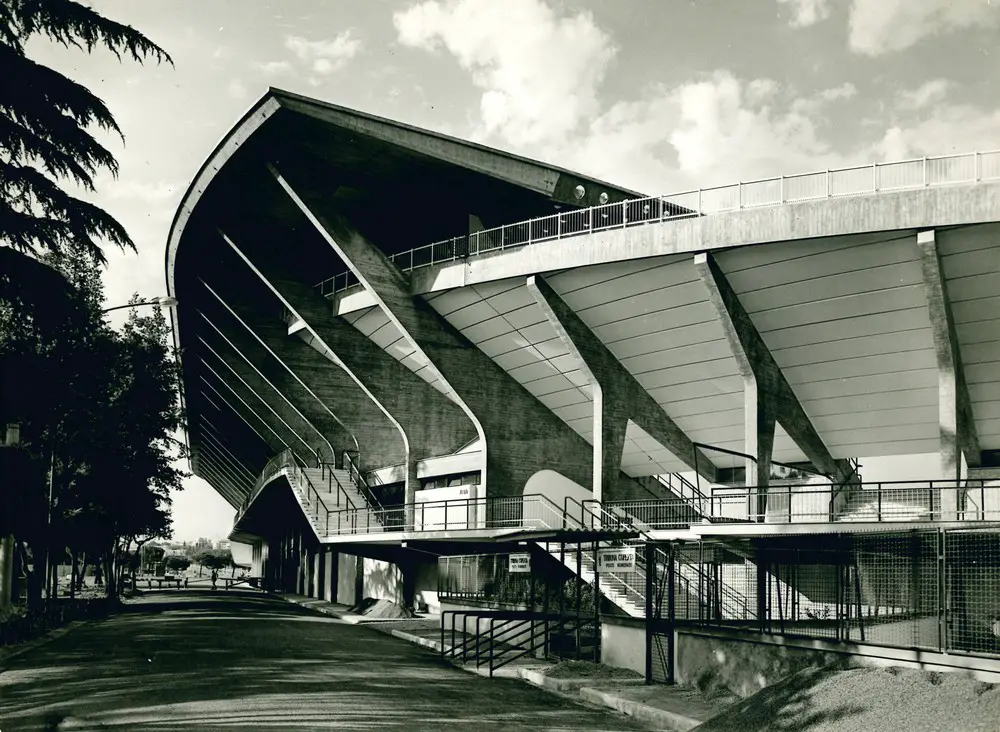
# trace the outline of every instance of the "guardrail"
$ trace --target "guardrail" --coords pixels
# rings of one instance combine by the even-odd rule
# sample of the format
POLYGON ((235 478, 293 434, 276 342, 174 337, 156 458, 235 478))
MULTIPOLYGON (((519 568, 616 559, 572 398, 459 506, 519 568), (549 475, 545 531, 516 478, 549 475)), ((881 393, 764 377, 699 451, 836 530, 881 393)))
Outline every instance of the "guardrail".
MULTIPOLYGON (((739 210, 812 200, 874 194, 1000 179, 1000 150, 927 157, 768 178, 600 205, 509 224, 440 241, 388 256, 404 271, 465 259, 494 251, 614 229, 739 210)), ((324 295, 340 292, 359 283, 353 273, 345 272, 317 283, 316 287, 324 295)))
POLYGON ((329 535, 361 534, 382 532, 461 531, 508 529, 586 529, 582 522, 566 515, 565 511, 544 495, 530 494, 521 496, 486 497, 417 502, 384 508, 380 511, 357 509, 331 512, 329 535), (385 522, 379 522, 380 515, 385 517, 385 522))
POLYGON ((295 464, 295 456, 292 448, 286 448, 268 461, 254 485, 251 491, 237 512, 236 523, 242 518, 250 504, 254 501, 264 486, 283 470, 295 464))

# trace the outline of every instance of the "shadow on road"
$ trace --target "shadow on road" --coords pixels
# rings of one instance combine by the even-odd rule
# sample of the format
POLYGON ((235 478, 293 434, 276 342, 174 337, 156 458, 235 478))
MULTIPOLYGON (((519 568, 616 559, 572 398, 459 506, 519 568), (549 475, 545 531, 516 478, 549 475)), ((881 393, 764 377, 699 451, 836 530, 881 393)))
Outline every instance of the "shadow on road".
POLYGON ((371 629, 347 625, 277 600, 249 593, 173 592, 148 595, 107 621, 86 625, 9 663, 7 670, 0 674, 0 728, 5 732, 48 729, 229 730, 268 728, 282 730, 354 729, 483 730, 515 729, 593 731, 641 728, 618 716, 581 707, 512 680, 488 680, 446 666, 431 653, 371 629))

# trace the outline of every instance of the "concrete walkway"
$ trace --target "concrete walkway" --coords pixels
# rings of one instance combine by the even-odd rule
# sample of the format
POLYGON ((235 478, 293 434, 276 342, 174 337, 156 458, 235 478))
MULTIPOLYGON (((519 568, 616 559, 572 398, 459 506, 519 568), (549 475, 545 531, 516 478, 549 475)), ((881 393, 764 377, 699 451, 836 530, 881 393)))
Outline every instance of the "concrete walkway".
MULTIPOLYGON (((716 716, 738 701, 735 697, 709 698, 695 690, 677 686, 644 685, 641 678, 631 682, 590 677, 560 678, 547 677, 544 672, 554 664, 530 658, 524 658, 498 670, 495 678, 519 679, 563 697, 613 709, 659 730, 674 730, 685 732, 716 716)), ((438 653, 441 649, 439 617, 433 616, 396 620, 370 619, 350 614, 348 607, 297 595, 280 595, 284 601, 340 618, 349 623, 369 622, 369 627, 438 653)), ((463 669, 488 677, 488 669, 470 664, 463 669)))
POLYGON ((583 732, 645 728, 615 713, 584 707, 514 680, 487 680, 443 664, 427 651, 362 625, 352 626, 260 594, 195 592, 151 593, 108 620, 88 623, 8 661, 0 675, 0 728, 3 732, 56 729, 51 720, 65 718, 60 729, 183 730, 368 730, 551 730, 583 732))

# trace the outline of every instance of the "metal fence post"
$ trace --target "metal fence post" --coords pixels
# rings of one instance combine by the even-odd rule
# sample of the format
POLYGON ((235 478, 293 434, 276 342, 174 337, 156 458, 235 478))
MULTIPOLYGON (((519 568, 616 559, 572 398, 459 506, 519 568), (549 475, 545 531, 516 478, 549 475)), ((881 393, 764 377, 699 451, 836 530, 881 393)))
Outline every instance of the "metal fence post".
POLYGON ((654 628, 654 606, 653 599, 655 570, 656 572, 656 558, 654 545, 647 541, 645 545, 646 554, 645 559, 645 608, 646 622, 645 633, 646 637, 645 650, 645 684, 653 684, 653 645, 655 641, 654 628))

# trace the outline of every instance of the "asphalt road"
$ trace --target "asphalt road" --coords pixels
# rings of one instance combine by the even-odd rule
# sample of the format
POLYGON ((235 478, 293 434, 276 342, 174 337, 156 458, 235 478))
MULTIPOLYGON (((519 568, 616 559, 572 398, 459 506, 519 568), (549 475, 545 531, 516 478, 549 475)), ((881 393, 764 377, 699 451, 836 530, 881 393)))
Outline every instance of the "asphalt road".
POLYGON ((563 730, 579 732, 643 729, 621 716, 576 705, 518 681, 483 678, 442 664, 433 653, 365 627, 348 625, 272 598, 244 593, 176 592, 150 595, 108 620, 84 625, 44 645, 7 661, 0 675, 0 732, 53 729, 78 730, 120 729, 137 730, 363 730, 404 729, 413 732, 451 730, 563 730))

